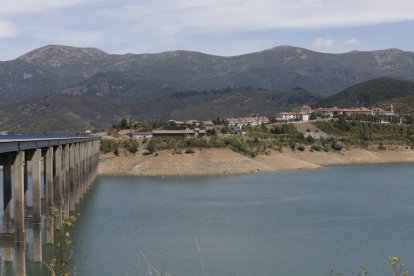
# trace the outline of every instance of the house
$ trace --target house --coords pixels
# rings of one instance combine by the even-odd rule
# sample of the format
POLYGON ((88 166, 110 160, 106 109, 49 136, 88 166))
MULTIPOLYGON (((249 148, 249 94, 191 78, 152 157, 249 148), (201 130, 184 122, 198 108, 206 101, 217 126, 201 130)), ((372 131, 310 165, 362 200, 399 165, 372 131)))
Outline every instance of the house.
POLYGON ((155 137, 181 137, 185 138, 198 137, 202 137, 206 136, 206 130, 202 130, 198 128, 197 128, 193 130, 189 129, 169 130, 164 129, 162 130, 153 130, 152 132, 152 136, 155 137))
POLYGON ((227 121, 230 127, 235 126, 256 126, 269 123, 269 118, 267 117, 261 116, 258 116, 254 117, 244 117, 232 118, 228 118, 227 121))
POLYGON ((180 126, 184 126, 186 123, 187 122, 174 120, 169 120, 168 123, 172 124, 170 125, 180 126))
POLYGON ((298 119, 299 114, 295 112, 279 112, 278 114, 277 112, 276 120, 279 121, 294 121, 298 119))
POLYGON ((312 109, 311 107, 307 105, 302 105, 304 106, 300 107, 299 112, 302 113, 310 114, 312 113, 312 109))
POLYGON ((335 115, 342 115, 342 110, 337 107, 331 107, 329 108, 320 108, 312 110, 312 114, 316 114, 317 116, 324 117, 331 117, 331 118, 335 115))
POLYGON ((186 125, 190 126, 191 125, 198 127, 200 125, 199 121, 195 120, 187 120, 186 123, 186 125))
POLYGON ((305 122, 310 120, 310 113, 299 112, 299 119, 300 121, 304 121, 305 122))
POLYGON ((381 108, 375 108, 373 109, 373 113, 378 116, 385 117, 391 117, 396 116, 395 112, 394 111, 393 105, 391 103, 390 110, 385 110, 381 108))
POLYGON ((208 121, 202 121, 200 125, 202 125, 200 126, 206 129, 210 129, 214 128, 214 123, 210 120, 206 120, 208 121))
POLYGON ((191 137, 195 137, 195 132, 194 130, 190 130, 184 129, 186 130, 153 130, 152 133, 153 137, 191 137))
POLYGON ((206 135, 206 131, 205 129, 195 128, 194 131, 195 133, 195 137, 205 137, 206 135))
POLYGON ((346 115, 347 116, 367 115, 373 115, 373 111, 370 109, 363 107, 358 107, 360 108, 356 108, 342 109, 342 114, 346 115))
POLYGON ((309 121, 310 119, 310 113, 304 112, 279 112, 278 114, 277 112, 276 119, 278 121, 309 121))
POLYGON ((132 135, 133 138, 136 139, 150 138, 154 135, 153 134, 150 130, 149 132, 134 132, 132 135))

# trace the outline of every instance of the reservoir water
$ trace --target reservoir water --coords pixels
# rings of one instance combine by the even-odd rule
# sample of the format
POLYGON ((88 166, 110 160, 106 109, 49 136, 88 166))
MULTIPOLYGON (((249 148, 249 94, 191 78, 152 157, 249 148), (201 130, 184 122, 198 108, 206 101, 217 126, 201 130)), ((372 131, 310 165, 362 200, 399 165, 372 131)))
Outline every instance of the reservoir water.
MULTIPOLYGON (((94 186, 80 207, 80 216, 73 234, 74 247, 73 264, 77 267, 78 275, 148 275, 148 262, 160 272, 165 271, 177 276, 214 275, 287 275, 291 276, 318 275, 331 268, 343 275, 357 275, 362 264, 368 264, 368 275, 382 276, 391 275, 387 257, 394 255, 402 256, 408 270, 414 270, 414 164, 387 164, 382 165, 334 166, 319 170, 231 176, 178 178, 142 177, 99 177, 94 186)), ((40 275, 39 269, 29 263, 29 271, 40 275)))

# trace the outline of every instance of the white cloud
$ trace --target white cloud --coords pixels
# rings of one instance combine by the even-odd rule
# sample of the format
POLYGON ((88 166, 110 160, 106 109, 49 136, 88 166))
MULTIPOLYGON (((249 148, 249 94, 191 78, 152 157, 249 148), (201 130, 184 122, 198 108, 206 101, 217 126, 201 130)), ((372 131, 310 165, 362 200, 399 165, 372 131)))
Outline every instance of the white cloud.
POLYGON ((16 26, 11 23, 7 21, 0 21, 0 38, 6 38, 13 37, 17 34, 17 30, 16 26))
POLYGON ((279 0, 196 0, 192 1, 184 0, 154 0, 150 1, 131 2, 107 11, 112 17, 133 22, 141 26, 162 32, 167 27, 169 33, 192 30, 213 32, 222 31, 239 31, 279 28, 308 28, 357 26, 414 20, 414 7, 411 0, 396 0, 392 2, 388 0, 369 0, 297 0, 293 1, 279 0))
POLYGON ((356 45, 360 43, 360 41, 356 38, 352 38, 345 40, 345 44, 354 45, 356 45))
MULTIPOLYGON (((134 51, 160 51, 174 49, 184 49, 211 51, 211 45, 215 45, 215 53, 231 53, 232 49, 223 49, 223 45, 240 45, 246 48, 244 52, 261 49, 262 44, 257 38, 263 36, 272 41, 265 45, 271 46, 279 41, 290 44, 294 36, 279 37, 268 34, 287 29, 289 34, 291 29, 313 33, 316 29, 319 33, 301 36, 296 41, 303 39, 302 47, 309 43, 309 37, 319 37, 326 38, 315 42, 315 47, 324 47, 333 50, 341 44, 353 45, 351 39, 347 42, 338 38, 333 32, 338 28, 363 26, 414 20, 414 6, 411 0, 325 0, 190 0, 13 0, 0 0, 0 39, 18 36, 33 44, 39 45, 51 43, 77 45, 89 44, 110 50, 127 49, 134 51), (248 42, 251 46, 245 47, 248 42), (330 38, 334 38, 336 43, 330 38)), ((10 45, 15 42, 9 40, 10 45)))
POLYGON ((332 39, 317 38, 313 44, 314 47, 319 48, 329 48, 333 46, 334 42, 332 39))
POLYGON ((57 9, 68 8, 66 7, 74 6, 82 4, 93 3, 100 0, 22 0, 14 1, 4 0, 0 0, 0 4, 1 8, 0 11, 0 15, 4 16, 8 16, 8 17, 16 15, 36 13, 40 13, 57 9))
POLYGON ((77 21, 76 13, 70 18, 61 12, 68 8, 77 9, 82 13, 90 13, 90 22, 83 22, 86 30, 93 21, 111 19, 114 24, 124 24, 125 31, 130 31, 136 34, 147 33, 164 36, 171 36, 180 33, 190 34, 194 32, 208 32, 212 33, 239 32, 285 28, 326 28, 350 26, 358 26, 414 20, 414 7, 411 0, 353 0, 298 0, 292 1, 278 0, 165 0, 26 0, 11 1, 7 0, 0 0, 0 17, 14 23, 19 29, 25 27, 20 25, 21 15, 39 16, 40 21, 47 22, 47 17, 56 15, 59 10, 62 21, 77 21))

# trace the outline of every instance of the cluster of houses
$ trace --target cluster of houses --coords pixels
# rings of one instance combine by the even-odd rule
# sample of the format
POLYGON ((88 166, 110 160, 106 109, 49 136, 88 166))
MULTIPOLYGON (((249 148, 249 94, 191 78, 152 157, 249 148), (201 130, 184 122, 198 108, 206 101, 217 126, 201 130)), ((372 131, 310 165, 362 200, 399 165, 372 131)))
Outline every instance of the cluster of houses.
MULTIPOLYGON (((187 138, 194 137, 205 137, 208 130, 213 129, 215 125, 213 121, 209 120, 205 121, 190 120, 186 121, 169 120, 170 126, 166 127, 163 129, 159 129, 146 132, 135 132, 132 134, 133 138, 140 138, 163 137, 183 137, 187 138)), ((229 118, 225 120, 231 129, 236 132, 242 132, 242 128, 248 126, 256 126, 269 123, 270 120, 269 117, 261 116, 257 116, 253 117, 245 117, 229 118)))
POLYGON ((243 117, 233 118, 229 118, 226 120, 228 123, 230 127, 237 126, 256 126, 269 123, 269 117, 261 116, 258 116, 254 117, 243 117))
POLYGON ((136 132, 132 133, 132 138, 140 138, 163 137, 182 137, 186 138, 197 137, 205 137, 208 129, 214 129, 214 124, 212 120, 202 121, 192 120, 184 121, 169 120, 170 126, 166 127, 163 129, 159 129, 146 132, 136 132))
POLYGON ((349 116, 368 115, 386 117, 391 117, 396 116, 394 109, 392 104, 389 110, 385 110, 381 108, 368 108, 364 107, 352 108, 340 108, 336 107, 322 108, 312 109, 309 105, 304 105, 296 112, 281 112, 277 113, 276 121, 309 121, 312 114, 316 115, 318 117, 331 118, 335 115, 344 115, 349 116))
MULTIPOLYGON (((295 112, 280 112, 276 114, 276 121, 282 122, 301 121, 309 121, 312 114, 316 117, 331 118, 337 115, 355 116, 362 115, 372 115, 384 117, 391 117, 396 116, 392 104, 389 111, 379 108, 369 108, 363 107, 342 109, 337 107, 321 108, 312 109, 309 105, 304 105, 295 112)), ((202 121, 193 120, 183 121, 169 120, 170 126, 160 129, 154 130, 147 132, 136 132, 132 134, 134 138, 169 137, 205 137, 209 129, 214 129, 215 124, 212 120, 202 121)), ((227 118, 226 121, 231 130, 237 133, 243 133, 243 128, 249 126, 257 126, 270 123, 270 118, 265 116, 254 116, 252 117, 243 117, 227 118)))

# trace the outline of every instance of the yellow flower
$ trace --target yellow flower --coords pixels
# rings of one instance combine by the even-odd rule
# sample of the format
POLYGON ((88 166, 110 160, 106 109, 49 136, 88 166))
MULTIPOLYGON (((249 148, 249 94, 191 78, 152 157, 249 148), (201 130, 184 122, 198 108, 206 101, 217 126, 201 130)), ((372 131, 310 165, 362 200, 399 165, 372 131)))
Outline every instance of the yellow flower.
POLYGON ((398 262, 400 259, 400 257, 396 256, 392 256, 391 258, 390 256, 390 261, 393 262, 398 262))

